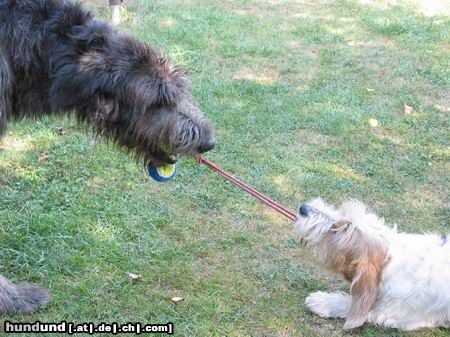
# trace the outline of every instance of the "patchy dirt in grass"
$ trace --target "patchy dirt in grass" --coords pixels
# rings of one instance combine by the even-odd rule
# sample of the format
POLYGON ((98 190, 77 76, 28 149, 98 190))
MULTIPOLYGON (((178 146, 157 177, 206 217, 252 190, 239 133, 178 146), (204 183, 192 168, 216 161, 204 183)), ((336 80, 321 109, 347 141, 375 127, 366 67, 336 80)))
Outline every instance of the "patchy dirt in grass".
POLYGON ((377 127, 379 128, 373 128, 372 131, 375 136, 376 137, 381 140, 386 140, 393 143, 393 144, 400 145, 404 143, 403 139, 399 134, 394 131, 385 129, 381 127, 377 127))
POLYGON ((21 152, 32 150, 34 148, 32 144, 31 143, 31 137, 25 137, 23 136, 17 137, 11 134, 7 134, 0 142, 0 148, 1 148, 6 151, 10 151, 21 152))
POLYGON ((410 207, 418 209, 427 208, 431 205, 439 207, 445 207, 445 202, 439 196, 435 191, 431 190, 428 185, 426 186, 419 186, 416 190, 410 191, 405 192, 403 198, 403 202, 410 207))
MULTIPOLYGON (((293 0, 280 1, 276 0, 263 0, 259 1, 252 1, 251 3, 247 3, 243 9, 243 5, 224 1, 223 6, 240 16, 251 16, 261 18, 265 18, 269 17, 273 18, 280 17, 291 19, 308 18, 331 18, 324 9, 324 7, 316 1, 310 0, 301 1, 293 0)), ((325 3, 327 1, 321 1, 321 3, 325 3)))
MULTIPOLYGON (((417 8, 420 13, 426 16, 434 16, 445 15, 450 16, 450 3, 446 0, 410 0, 409 3, 417 8)), ((395 0, 359 0, 358 2, 363 5, 367 5, 373 7, 383 9, 387 9, 390 7, 398 5, 405 4, 405 1, 395 0)))
POLYGON ((317 132, 316 130, 310 129, 302 129, 298 131, 297 130, 295 138, 291 143, 289 147, 288 151, 297 152, 301 149, 306 147, 310 147, 312 149, 319 149, 317 150, 328 148, 331 146, 337 146, 338 139, 335 137, 317 132))
POLYGON ((238 70, 233 76, 233 80, 242 80, 253 81, 259 84, 273 84, 277 82, 279 77, 279 74, 275 66, 270 67, 272 68, 264 68, 260 70, 249 68, 251 67, 244 67, 238 70))

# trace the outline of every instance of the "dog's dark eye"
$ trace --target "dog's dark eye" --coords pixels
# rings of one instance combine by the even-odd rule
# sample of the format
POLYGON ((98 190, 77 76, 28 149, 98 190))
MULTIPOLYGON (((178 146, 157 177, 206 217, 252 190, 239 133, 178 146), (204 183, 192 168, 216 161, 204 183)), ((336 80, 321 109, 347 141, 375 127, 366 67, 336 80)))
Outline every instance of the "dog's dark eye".
POLYGON ((105 38, 102 36, 94 36, 89 40, 88 45, 89 48, 94 48, 101 47, 105 42, 105 38))

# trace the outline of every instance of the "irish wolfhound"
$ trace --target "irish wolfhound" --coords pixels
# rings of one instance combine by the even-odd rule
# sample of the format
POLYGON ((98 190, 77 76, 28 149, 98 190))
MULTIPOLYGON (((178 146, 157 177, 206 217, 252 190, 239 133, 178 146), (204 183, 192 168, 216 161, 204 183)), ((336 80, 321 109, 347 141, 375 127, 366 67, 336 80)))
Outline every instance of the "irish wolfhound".
MULTIPOLYGON (((0 0, 0 136, 4 133, 8 121, 30 117, 35 118, 45 114, 73 113, 81 123, 92 128, 95 132, 134 154, 138 158, 155 164, 174 163, 180 155, 195 155, 213 149, 214 143, 211 126, 198 107, 192 96, 186 73, 149 46, 115 30, 107 23, 93 19, 90 13, 79 4, 66 0, 0 0)), ((31 312, 48 301, 49 296, 46 290, 30 284, 13 284, 0 276, 0 313, 31 312)))

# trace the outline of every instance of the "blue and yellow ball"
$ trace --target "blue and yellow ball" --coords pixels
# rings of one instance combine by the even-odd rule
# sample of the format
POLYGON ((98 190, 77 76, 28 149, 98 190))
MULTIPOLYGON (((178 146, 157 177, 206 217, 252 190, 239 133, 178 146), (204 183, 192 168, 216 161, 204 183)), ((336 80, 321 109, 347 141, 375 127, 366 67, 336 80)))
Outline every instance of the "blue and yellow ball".
POLYGON ((177 163, 173 164, 167 164, 159 165, 157 166, 151 163, 149 163, 145 168, 147 175, 156 181, 161 182, 167 182, 174 178, 175 177, 177 173, 178 167, 177 163))

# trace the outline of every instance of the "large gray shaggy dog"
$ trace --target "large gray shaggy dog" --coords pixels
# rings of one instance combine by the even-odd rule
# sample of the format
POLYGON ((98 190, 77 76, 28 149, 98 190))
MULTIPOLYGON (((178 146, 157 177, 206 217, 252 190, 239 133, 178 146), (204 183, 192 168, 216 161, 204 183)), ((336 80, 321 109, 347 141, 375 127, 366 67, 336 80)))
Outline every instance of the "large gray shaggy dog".
MULTIPOLYGON (((108 24, 94 19, 80 4, 65 0, 0 0, 0 136, 4 133, 8 121, 31 117, 35 118, 47 114, 71 113, 98 133, 147 162, 160 163, 174 163, 180 155, 195 155, 210 150, 214 145, 211 127, 194 101, 185 72, 172 65, 170 61, 145 44, 115 30, 108 24)), ((0 275, 0 313, 31 312, 48 301, 49 296, 47 291, 35 285, 27 284, 12 284, 0 275)))

